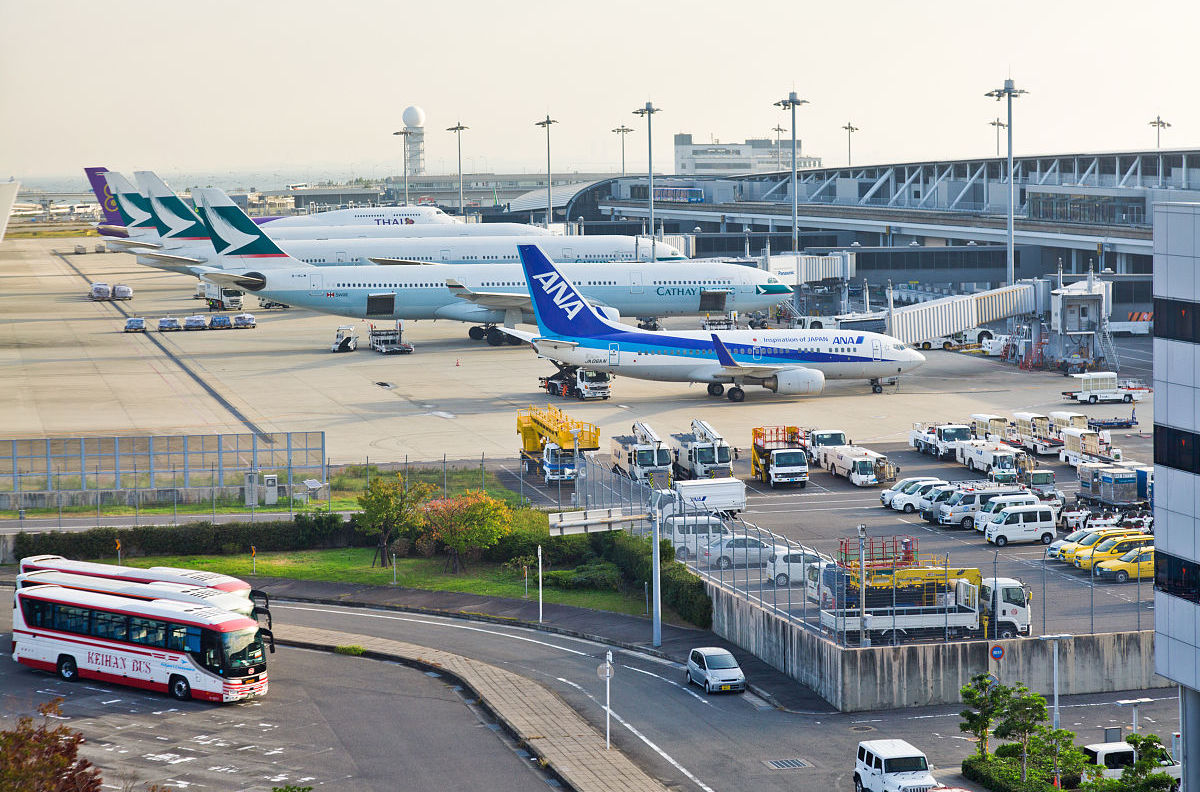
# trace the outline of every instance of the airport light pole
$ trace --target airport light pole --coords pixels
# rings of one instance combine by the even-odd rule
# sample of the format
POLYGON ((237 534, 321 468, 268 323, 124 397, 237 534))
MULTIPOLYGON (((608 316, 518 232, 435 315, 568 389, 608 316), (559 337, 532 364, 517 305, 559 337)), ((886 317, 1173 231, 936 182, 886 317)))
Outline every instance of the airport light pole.
POLYGON ((775 142, 777 166, 778 170, 782 170, 782 151, 780 145, 780 134, 786 131, 788 131, 778 124, 771 129, 776 133, 775 142))
POLYGON ((404 165, 403 169, 404 179, 404 202, 406 206, 409 204, 409 190, 408 169, 407 165, 408 161, 408 138, 410 131, 406 129, 392 133, 395 136, 402 136, 403 146, 403 157, 404 165))
POLYGON ((841 128, 847 131, 847 145, 848 157, 847 164, 849 168, 852 164, 851 139, 853 132, 859 131, 859 128, 853 126, 852 122, 849 122, 841 128))
POLYGON ((547 114, 544 120, 534 123, 536 125, 544 128, 546 133, 547 169, 547 207, 546 228, 549 229, 552 219, 552 192, 550 130, 550 126, 558 122, 552 118, 547 114))
POLYGON ((1053 666, 1052 664, 1053 685, 1052 727, 1058 730, 1060 721, 1059 716, 1058 674, 1059 662, 1058 642, 1062 640, 1067 640, 1074 637, 1070 634, 1054 634, 1038 636, 1039 640, 1052 642, 1053 654, 1053 666))
POLYGON ((462 160, 461 137, 461 132, 470 128, 465 126, 459 120, 456 125, 447 129, 447 131, 455 132, 457 137, 457 154, 459 185, 458 193, 459 205, 459 213, 460 217, 465 216, 465 209, 463 197, 463 183, 462 160))
POLYGON ((1161 133, 1164 128, 1169 128, 1171 124, 1163 120, 1160 115, 1156 115, 1156 118, 1148 124, 1156 128, 1156 149, 1161 149, 1161 133))
POLYGON ((621 143, 621 174, 623 178, 626 175, 625 144, 625 136, 634 130, 622 124, 619 126, 611 130, 611 131, 620 135, 621 143))
POLYGON ((1003 128, 1007 128, 1007 124, 996 117, 994 120, 988 123, 994 127, 996 132, 996 157, 1000 157, 1000 130, 1003 128))
POLYGON ((797 162, 796 113, 796 108, 801 105, 808 104, 808 100, 799 99, 796 92, 792 90, 786 98, 780 100, 775 103, 777 107, 791 109, 791 150, 792 154, 791 173, 792 221, 792 251, 798 254, 798 185, 797 162))
POLYGON ((1013 160, 1012 102, 1014 97, 1018 97, 1028 92, 1022 89, 1016 89, 1013 79, 1005 79, 1003 88, 993 90, 985 94, 986 98, 1007 99, 1007 139, 1008 143, 1007 162, 1007 168, 1010 191, 1007 221, 1008 246, 1007 257, 1007 285, 1013 285, 1015 281, 1014 216, 1016 195, 1013 160))
POLYGON ((648 192, 649 228, 651 239, 651 247, 650 262, 656 261, 656 237, 654 211, 654 184, 652 150, 652 115, 662 110, 653 106, 652 102, 647 101, 644 107, 633 110, 633 114, 644 117, 647 123, 648 145, 648 192))

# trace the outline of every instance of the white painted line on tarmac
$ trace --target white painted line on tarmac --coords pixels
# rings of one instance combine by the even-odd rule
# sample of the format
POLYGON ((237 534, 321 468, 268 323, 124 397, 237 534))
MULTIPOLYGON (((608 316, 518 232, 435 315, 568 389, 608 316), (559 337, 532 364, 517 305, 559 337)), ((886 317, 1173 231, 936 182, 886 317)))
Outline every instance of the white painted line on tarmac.
MULTIPOLYGON (((650 740, 636 728, 610 708, 608 711, 613 719, 626 728, 646 745, 697 785, 703 792, 715 792, 712 788, 702 782, 692 773, 685 768, 681 764, 650 740)), ((599 704, 598 699, 579 685, 569 680, 559 677, 559 681, 577 689, 594 702, 599 704)))
POLYGON ((702 703, 707 706, 712 706, 711 702, 700 696, 688 688, 674 681, 657 674, 632 666, 622 664, 622 667, 638 673, 653 677, 662 681, 674 687, 679 688, 702 703))

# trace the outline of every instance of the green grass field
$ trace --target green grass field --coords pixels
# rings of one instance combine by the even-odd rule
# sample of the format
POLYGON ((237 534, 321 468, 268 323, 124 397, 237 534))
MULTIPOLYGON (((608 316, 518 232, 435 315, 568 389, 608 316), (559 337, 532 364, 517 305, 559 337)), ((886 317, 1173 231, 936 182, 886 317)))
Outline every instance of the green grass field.
MULTIPOLYGON (((392 585, 393 570, 370 566, 373 550, 369 548, 342 549, 270 553, 260 553, 257 557, 257 576, 381 585, 392 585)), ((468 593, 486 596, 520 599, 525 596, 525 586, 521 576, 495 563, 477 562, 469 564, 467 573, 453 574, 443 571, 445 557, 438 556, 433 558, 397 558, 396 579, 399 586, 419 589, 468 593)), ((643 591, 627 592, 564 590, 544 588, 543 597, 545 602, 637 615, 645 614, 645 600, 643 591)), ((251 576, 251 557, 246 556, 162 556, 125 559, 123 563, 140 567, 163 565, 207 570, 242 577, 251 576)), ((683 624, 682 620, 671 609, 663 607, 663 619, 672 623, 683 624)), ((536 599, 536 568, 530 572, 530 598, 536 599)))

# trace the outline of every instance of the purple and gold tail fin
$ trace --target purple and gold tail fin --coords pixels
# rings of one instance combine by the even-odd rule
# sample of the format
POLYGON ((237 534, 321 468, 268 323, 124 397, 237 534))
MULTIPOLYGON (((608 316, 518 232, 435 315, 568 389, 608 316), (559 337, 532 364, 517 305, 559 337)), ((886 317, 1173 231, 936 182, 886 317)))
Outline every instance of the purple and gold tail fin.
POLYGON ((112 226, 125 226, 124 220, 119 212, 117 202, 109 188, 103 174, 109 170, 104 167, 93 167, 84 167, 86 175, 103 213, 105 224, 112 226))

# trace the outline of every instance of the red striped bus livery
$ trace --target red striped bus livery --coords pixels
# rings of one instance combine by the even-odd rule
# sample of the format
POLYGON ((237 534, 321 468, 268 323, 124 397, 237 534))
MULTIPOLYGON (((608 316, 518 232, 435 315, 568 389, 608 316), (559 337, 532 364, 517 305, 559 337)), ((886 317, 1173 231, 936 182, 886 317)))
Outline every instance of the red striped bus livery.
POLYGON ((268 690, 266 651, 274 651, 273 635, 251 618, 208 606, 168 600, 147 600, 46 585, 20 587, 14 594, 13 627, 13 660, 33 668, 56 673, 67 682, 85 678, 169 693, 178 700, 197 699, 216 702, 229 702, 264 695, 268 690))

